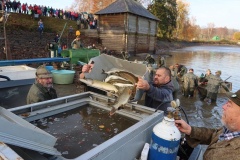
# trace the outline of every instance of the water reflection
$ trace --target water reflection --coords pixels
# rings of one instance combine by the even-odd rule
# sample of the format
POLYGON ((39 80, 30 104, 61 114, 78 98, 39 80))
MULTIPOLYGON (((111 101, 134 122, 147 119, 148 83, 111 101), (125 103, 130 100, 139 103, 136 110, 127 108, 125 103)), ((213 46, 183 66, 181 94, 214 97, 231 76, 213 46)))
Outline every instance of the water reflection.
POLYGON ((167 58, 167 65, 171 65, 177 63, 183 64, 188 68, 193 68, 196 75, 200 76, 202 74, 200 73, 205 73, 207 69, 211 69, 212 73, 213 73, 218 70, 221 70, 222 72, 221 78, 224 80, 231 76, 231 78, 227 80, 233 83, 233 92, 237 91, 240 87, 240 82, 238 78, 240 77, 240 73, 238 70, 240 59, 240 47, 235 47, 213 46, 198 46, 196 47, 189 47, 177 50, 169 53, 173 55, 174 56, 167 58))
MULTIPOLYGON (((202 72, 205 73, 207 69, 211 69, 212 73, 220 69, 222 72, 221 78, 224 80, 231 76, 228 81, 232 82, 233 86, 232 91, 235 92, 240 88, 240 80, 239 82, 240 73, 238 70, 240 59, 240 47, 222 46, 197 46, 195 47, 189 47, 181 49, 176 50, 171 52, 172 57, 167 57, 166 60, 167 66, 169 66, 177 63, 185 65, 188 68, 193 68, 196 75, 200 76, 202 72)), ((199 100, 198 96, 191 98, 186 98, 181 95, 178 97, 181 101, 181 105, 185 111, 189 120, 191 125, 196 126, 201 126, 213 128, 217 128, 223 125, 221 123, 222 107, 224 103, 228 100, 224 94, 219 94, 216 104, 211 104, 199 100)), ((185 119, 184 115, 182 119, 185 119)))

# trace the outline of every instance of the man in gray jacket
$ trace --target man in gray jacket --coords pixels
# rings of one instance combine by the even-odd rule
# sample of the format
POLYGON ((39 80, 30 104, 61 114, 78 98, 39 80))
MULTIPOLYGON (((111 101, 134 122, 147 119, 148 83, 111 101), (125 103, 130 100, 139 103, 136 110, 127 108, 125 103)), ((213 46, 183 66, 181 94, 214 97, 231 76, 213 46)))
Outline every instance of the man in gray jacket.
POLYGON ((188 124, 183 120, 175 120, 175 124, 180 131, 186 134, 186 138, 187 142, 191 147, 195 147, 199 144, 204 144, 209 145, 205 152, 203 156, 203 160, 225 160, 229 159, 234 160, 240 160, 240 118, 239 119, 240 111, 240 89, 235 93, 227 92, 226 95, 229 99, 223 106, 222 122, 224 126, 218 129, 213 129, 201 127, 193 127, 188 124))
POLYGON ((164 111, 166 115, 167 111, 167 107, 171 107, 170 103, 173 99, 173 95, 172 95, 174 88, 173 84, 171 80, 171 73, 170 69, 165 67, 160 67, 162 68, 157 69, 156 73, 153 79, 153 82, 149 82, 145 80, 140 77, 139 78, 137 85, 137 89, 140 89, 145 91, 146 92, 145 101, 145 106, 146 106, 164 111))
POLYGON ((31 87, 28 93, 27 98, 27 104, 30 104, 35 103, 52 99, 57 98, 56 90, 53 87, 52 76, 51 72, 50 72, 46 69, 44 65, 40 66, 39 66, 36 71, 36 81, 31 87))

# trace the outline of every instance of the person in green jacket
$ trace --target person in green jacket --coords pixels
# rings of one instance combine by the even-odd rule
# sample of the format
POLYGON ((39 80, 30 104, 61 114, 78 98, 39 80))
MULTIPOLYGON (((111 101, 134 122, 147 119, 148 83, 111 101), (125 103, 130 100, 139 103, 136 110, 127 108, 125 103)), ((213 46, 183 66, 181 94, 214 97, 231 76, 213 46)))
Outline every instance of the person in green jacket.
POLYGON ((28 93, 27 98, 27 104, 30 104, 44 101, 49 100, 56 98, 57 98, 57 94, 55 89, 53 87, 52 75, 50 71, 48 71, 44 65, 40 66, 39 66, 36 71, 36 80, 34 84, 31 87, 28 93))
POLYGON ((217 99, 218 93, 218 91, 221 85, 228 93, 229 91, 229 90, 227 86, 226 86, 224 82, 221 78, 221 76, 220 78, 222 72, 219 70, 215 72, 215 75, 211 74, 208 76, 207 80, 208 80, 206 88, 207 90, 207 99, 206 97, 205 101, 213 103, 215 103, 217 99))
POLYGON ((223 106, 222 122, 224 126, 218 129, 213 129, 201 127, 193 127, 188 124, 183 120, 175 120, 175 124, 180 131, 186 134, 186 140, 188 145, 195 148, 199 144, 204 144, 208 145, 208 146, 203 156, 203 160, 240 160, 240 115, 240 89, 235 93, 227 92, 226 95, 229 99, 223 106))
POLYGON ((192 97, 194 96, 194 92, 196 88, 198 85, 198 78, 194 73, 194 69, 190 68, 188 72, 189 73, 184 74, 182 79, 183 85, 183 95, 186 97, 192 97))

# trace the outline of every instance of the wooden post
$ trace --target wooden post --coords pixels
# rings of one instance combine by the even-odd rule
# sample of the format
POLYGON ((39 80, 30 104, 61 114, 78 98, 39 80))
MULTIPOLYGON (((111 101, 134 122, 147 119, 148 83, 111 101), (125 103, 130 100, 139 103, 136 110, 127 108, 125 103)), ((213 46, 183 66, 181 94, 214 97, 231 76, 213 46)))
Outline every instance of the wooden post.
POLYGON ((124 40, 125 38, 124 46, 124 50, 122 51, 127 52, 128 52, 128 36, 129 22, 129 18, 128 13, 125 13, 125 19, 124 17, 125 21, 124 19, 125 27, 124 40))
POLYGON ((151 26, 151 22, 152 21, 148 20, 148 32, 147 37, 148 49, 148 53, 150 50, 150 38, 151 26))
POLYGON ((137 15, 136 17, 136 27, 135 40, 135 53, 134 54, 136 55, 138 51, 138 39, 139 37, 138 38, 139 34, 138 36, 139 28, 138 24, 139 26, 139 20, 137 15))

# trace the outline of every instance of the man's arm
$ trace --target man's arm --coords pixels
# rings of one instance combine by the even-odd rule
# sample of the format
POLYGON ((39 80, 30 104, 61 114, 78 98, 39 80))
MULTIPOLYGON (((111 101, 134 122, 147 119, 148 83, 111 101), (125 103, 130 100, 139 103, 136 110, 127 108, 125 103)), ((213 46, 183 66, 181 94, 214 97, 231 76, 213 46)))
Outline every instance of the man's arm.
POLYGON ((204 144, 209 145, 213 140, 213 139, 217 141, 218 139, 218 132, 219 132, 223 129, 213 129, 201 127, 193 127, 188 124, 183 120, 175 120, 175 124, 176 126, 181 132, 186 134, 187 143, 192 147, 196 147, 199 144, 204 144))

